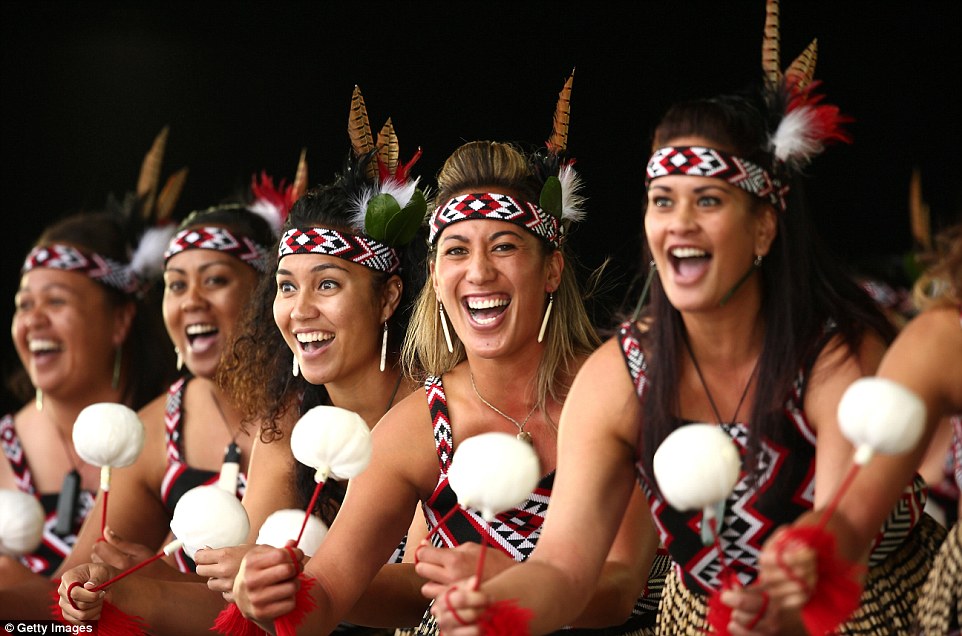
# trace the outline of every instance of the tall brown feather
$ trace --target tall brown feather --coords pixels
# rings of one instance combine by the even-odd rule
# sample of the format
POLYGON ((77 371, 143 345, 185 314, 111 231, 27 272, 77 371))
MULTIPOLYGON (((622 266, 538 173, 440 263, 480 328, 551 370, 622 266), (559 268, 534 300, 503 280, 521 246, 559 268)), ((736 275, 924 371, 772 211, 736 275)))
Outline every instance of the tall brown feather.
POLYGON ((306 148, 301 151, 292 187, 293 198, 295 201, 303 196, 307 190, 308 182, 308 166, 306 160, 306 148))
POLYGON ((160 193, 157 195, 156 212, 154 223, 158 225, 170 219, 173 210, 182 192, 188 172, 188 168, 184 167, 179 170, 169 177, 160 193))
MULTIPOLYGON (((348 131, 355 154, 360 157, 364 156, 374 149, 373 138, 365 103, 359 86, 355 86, 352 97, 349 119, 348 131)), ((367 176, 372 179, 376 178, 376 166, 373 162, 369 162, 367 168, 367 176)))
POLYGON ((566 81, 559 95, 553 118, 553 123, 552 132, 547 144, 549 151, 555 154, 560 154, 566 150, 570 116, 570 99, 573 83, 573 79, 575 70, 573 69, 569 77, 566 81))
POLYGON ((915 168, 912 172, 909 191, 909 206, 911 230, 916 243, 929 252, 932 248, 932 242, 930 208, 922 197, 921 178, 919 169, 915 168))
POLYGON ((378 155, 381 164, 387 167, 389 174, 393 176, 396 174, 399 158, 399 146, 397 137, 395 133, 392 121, 389 117, 380 131, 377 139, 378 155))
POLYGON ((785 77, 799 89, 804 89, 813 81, 817 58, 817 38, 815 38, 792 63, 785 71, 785 77))
POLYGON ((771 86, 776 86, 781 82, 780 57, 779 12, 779 5, 778 0, 766 0, 766 16, 763 34, 762 53, 762 67, 766 82, 771 86))
POLYGON ((153 143, 143 160, 136 188, 136 194, 140 197, 151 196, 155 195, 158 187, 161 169, 170 127, 165 125, 155 138, 153 143))

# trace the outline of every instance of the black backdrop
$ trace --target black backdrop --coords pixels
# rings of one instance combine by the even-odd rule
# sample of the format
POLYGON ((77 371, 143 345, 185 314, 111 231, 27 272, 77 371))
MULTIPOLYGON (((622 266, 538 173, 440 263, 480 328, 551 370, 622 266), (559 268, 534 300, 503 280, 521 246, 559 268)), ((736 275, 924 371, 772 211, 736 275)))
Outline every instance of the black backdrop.
MULTIPOLYGON (((120 194, 134 187, 141 160, 157 131, 171 125, 164 175, 186 165, 191 170, 176 215, 209 205, 243 187, 256 170, 291 179, 301 147, 307 149, 312 183, 329 180, 347 152, 346 120, 352 87, 360 84, 375 128, 392 116, 405 159, 420 145, 425 150, 418 172, 431 180, 445 157, 465 139, 496 139, 541 144, 547 137, 556 96, 571 69, 576 66, 569 147, 586 182, 590 216, 572 241, 589 267, 612 255, 619 286, 633 275, 638 253, 643 170, 651 127, 671 101, 743 88, 758 79, 764 0, 661 2, 302 2, 5 2, 2 6, 2 98, 2 303, 4 324, 9 324, 21 259, 45 224, 68 211, 102 206, 109 192, 120 194)), ((960 128, 957 102, 962 46, 962 9, 957 1, 782 0, 782 58, 786 65, 814 36, 819 38, 818 76, 831 100, 853 117, 854 145, 834 148, 812 167, 809 193, 817 220, 833 248, 852 261, 895 256, 912 248, 906 204, 910 171, 919 166, 937 228, 959 219, 960 128)), ((11 344, 4 339, 3 371, 17 364, 11 344)), ((14 406, 4 393, 4 410, 14 406)))

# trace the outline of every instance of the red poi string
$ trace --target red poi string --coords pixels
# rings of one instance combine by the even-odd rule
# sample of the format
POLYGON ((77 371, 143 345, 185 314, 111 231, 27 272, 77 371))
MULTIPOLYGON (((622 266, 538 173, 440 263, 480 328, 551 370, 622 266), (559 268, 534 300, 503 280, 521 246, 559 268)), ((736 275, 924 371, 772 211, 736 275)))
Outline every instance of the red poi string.
MULTIPOLYGON (((100 591, 105 588, 123 578, 143 568, 166 555, 166 551, 161 552, 122 572, 105 582, 95 586, 88 591, 94 592, 100 591)), ((79 610, 71 595, 72 588, 83 585, 81 581, 73 581, 68 587, 66 594, 68 600, 73 608, 79 610)))
POLYGON ((101 521, 101 531, 100 536, 103 537, 106 526, 107 514, 108 499, 109 495, 109 489, 105 489, 103 492, 103 503, 101 521))
POLYGON ((316 504, 317 500, 326 480, 318 481, 311 498, 306 510, 306 514, 302 523, 295 542, 295 546, 299 545, 309 519, 316 504))

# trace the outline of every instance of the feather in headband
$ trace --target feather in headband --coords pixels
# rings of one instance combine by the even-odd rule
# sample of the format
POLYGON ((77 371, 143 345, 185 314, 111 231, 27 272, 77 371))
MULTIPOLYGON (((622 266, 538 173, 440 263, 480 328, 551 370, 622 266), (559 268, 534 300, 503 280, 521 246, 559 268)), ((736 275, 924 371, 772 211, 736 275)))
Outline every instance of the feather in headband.
POLYGON ((540 207, 559 220, 562 234, 572 222, 580 222, 584 217, 584 198, 581 194, 583 184, 580 177, 573 167, 575 161, 565 159, 570 118, 570 102, 574 73, 574 68, 560 91, 553 118, 552 132, 546 144, 547 154, 539 157, 543 165, 539 167, 543 177, 544 183, 539 199, 540 207))
POLYGON ((276 187, 273 178, 263 171, 259 175, 253 174, 250 187, 254 200, 248 207, 251 211, 263 217, 270 225, 275 235, 279 237, 281 228, 293 204, 306 192, 308 180, 308 168, 306 158, 306 149, 302 149, 293 182, 288 186, 283 178, 276 187))
POLYGON ((802 169, 824 150, 826 144, 833 141, 850 142, 852 137, 840 127, 852 119, 841 115, 837 106, 821 103, 824 97, 814 92, 819 83, 813 80, 817 57, 817 40, 813 40, 783 73, 780 68, 779 0, 767 0, 762 52, 762 64, 769 107, 780 116, 769 140, 770 150, 778 161, 791 171, 796 172, 802 169))
POLYGON ((424 222, 427 206, 425 194, 418 187, 419 178, 411 180, 408 173, 421 155, 421 149, 406 163, 401 163, 399 145, 390 117, 379 133, 376 145, 373 138, 365 104, 359 87, 355 85, 350 110, 348 130, 353 152, 364 174, 366 183, 357 189, 352 204, 352 225, 363 229, 365 234, 387 245, 397 247, 410 242, 424 222))

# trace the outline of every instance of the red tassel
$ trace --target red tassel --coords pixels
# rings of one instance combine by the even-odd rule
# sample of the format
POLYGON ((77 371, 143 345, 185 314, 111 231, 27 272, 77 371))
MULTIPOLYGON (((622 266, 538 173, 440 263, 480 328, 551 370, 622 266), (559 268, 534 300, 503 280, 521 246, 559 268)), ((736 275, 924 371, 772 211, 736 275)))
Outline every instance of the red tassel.
POLYGON ((733 589, 739 585, 734 574, 729 571, 725 571, 722 576, 722 584, 719 590, 713 590, 709 597, 707 614, 706 618, 709 626, 708 632, 713 634, 728 635, 728 625, 731 619, 732 608, 722 603, 720 597, 722 592, 733 589))
POLYGON ((520 606, 513 600, 503 600, 491 604, 480 618, 478 622, 481 632, 485 636, 530 636, 529 623, 533 616, 533 612, 529 609, 520 606))
POLYGON ((788 528, 779 539, 779 548, 791 542, 801 543, 815 550, 817 557, 817 582, 808 602, 802 610, 802 619, 809 633, 815 635, 820 635, 830 633, 847 620, 852 613, 859 607, 862 590, 858 577, 862 570, 861 566, 837 555, 835 536, 818 526, 799 526, 788 528))
POLYGON ((229 603, 219 614, 211 631, 216 631, 227 636, 260 636, 267 633, 259 627, 252 621, 243 616, 235 603, 229 603))
POLYGON ((275 619, 274 624, 277 636, 296 636, 297 628, 308 613, 316 607, 316 602, 310 593, 316 580, 301 573, 298 577, 300 586, 295 596, 295 608, 287 614, 275 619))
MULTIPOLYGON (((95 621, 94 632, 101 636, 144 636, 148 630, 146 622, 140 617, 127 614, 109 602, 104 601, 99 620, 95 621)), ((52 590, 51 595, 53 602, 50 609, 53 616, 61 623, 65 625, 69 624, 64 618, 59 604, 60 596, 58 590, 52 590)))

